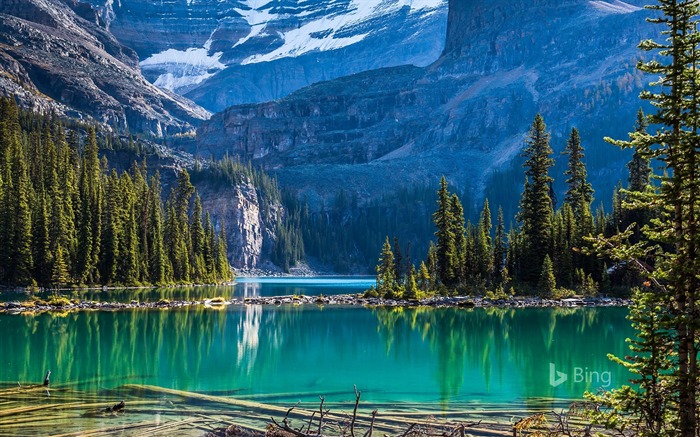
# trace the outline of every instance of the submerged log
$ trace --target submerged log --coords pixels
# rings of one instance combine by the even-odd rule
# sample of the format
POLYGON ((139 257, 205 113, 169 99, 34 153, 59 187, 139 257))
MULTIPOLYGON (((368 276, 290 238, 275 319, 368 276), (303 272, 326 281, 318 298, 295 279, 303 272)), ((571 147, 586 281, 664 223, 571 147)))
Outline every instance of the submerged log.
POLYGON ((124 410, 125 408, 125 402, 122 400, 121 402, 105 409, 105 412, 109 413, 116 412, 120 412, 124 410))

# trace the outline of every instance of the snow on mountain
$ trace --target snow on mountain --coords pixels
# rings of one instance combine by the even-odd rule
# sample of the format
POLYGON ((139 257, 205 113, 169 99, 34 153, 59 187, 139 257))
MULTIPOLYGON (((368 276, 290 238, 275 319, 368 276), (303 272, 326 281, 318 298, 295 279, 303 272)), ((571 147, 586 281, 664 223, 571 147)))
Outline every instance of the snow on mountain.
MULTIPOLYGON (((313 51, 323 51, 339 49, 361 41, 376 29, 370 29, 365 33, 354 33, 353 30, 361 28, 363 23, 375 18, 386 17, 405 7, 410 7, 410 14, 427 9, 438 9, 444 2, 440 0, 402 0, 391 2, 380 0, 352 0, 346 8, 336 13, 322 16, 296 28, 283 33, 279 36, 284 42, 282 46, 267 53, 255 54, 243 60, 242 65, 259 62, 266 62, 286 57, 295 57, 313 51), (343 34, 351 34, 345 38, 343 34)), ((251 34, 260 34, 268 23, 273 22, 277 16, 269 13, 265 8, 272 8, 272 3, 249 1, 249 3, 267 3, 259 9, 251 9, 247 11, 236 9, 252 27, 251 34)), ((235 45, 251 38, 249 34, 235 45)))
POLYGON ((623 14, 636 12, 642 9, 642 8, 629 4, 619 0, 615 0, 611 2, 607 1, 590 1, 591 6, 600 12, 608 14, 623 14))
POLYGON ((121 42, 135 49, 139 55, 144 75, 157 86, 186 95, 215 111, 233 104, 278 98, 312 83, 375 68, 405 64, 426 65, 438 58, 443 47, 447 14, 447 0, 98 0, 90 0, 100 11, 103 21, 121 42), (261 83, 261 78, 268 78, 267 84, 261 83))
POLYGON ((196 85, 213 76, 215 71, 224 69, 226 66, 219 61, 223 53, 219 52, 209 55, 206 48, 191 48, 186 50, 168 49, 162 52, 155 54, 140 62, 142 68, 147 69, 153 66, 157 68, 165 68, 169 71, 159 75, 154 84, 161 88, 167 89, 172 91, 189 87, 196 85))

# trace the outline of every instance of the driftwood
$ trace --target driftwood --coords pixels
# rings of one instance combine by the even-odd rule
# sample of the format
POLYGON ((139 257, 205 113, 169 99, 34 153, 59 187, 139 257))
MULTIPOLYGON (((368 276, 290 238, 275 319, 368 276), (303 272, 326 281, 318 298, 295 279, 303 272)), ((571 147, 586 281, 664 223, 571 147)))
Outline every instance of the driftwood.
POLYGON ((120 412, 124 410, 125 408, 125 402, 122 400, 121 402, 105 409, 104 411, 108 413, 116 412, 120 412))
MULTIPOLYGON (((342 420, 333 422, 329 421, 324 423, 324 418, 328 417, 329 410, 324 410, 325 397, 320 397, 321 401, 319 408, 318 428, 315 432, 311 431, 316 411, 312 414, 307 425, 296 428, 292 427, 290 420, 290 415, 299 404, 288 409, 281 421, 271 418, 272 423, 268 426, 296 437, 323 437, 326 426, 335 425, 338 431, 334 434, 344 437, 356 437, 358 421, 358 412, 361 396, 361 392, 354 386, 355 400, 352 414, 349 418, 349 423, 342 424, 342 420)), ((482 421, 451 425, 448 431, 443 430, 439 432, 430 428, 438 428, 437 422, 433 419, 415 420, 406 427, 406 425, 401 426, 402 423, 409 423, 404 419, 386 416, 382 428, 392 431, 398 437, 418 436, 433 437, 465 437, 465 429, 479 426, 482 421)), ((374 409, 370 416, 368 428, 361 437, 372 437, 375 427, 378 410, 374 409)), ((499 433, 494 435, 508 435, 499 433)))

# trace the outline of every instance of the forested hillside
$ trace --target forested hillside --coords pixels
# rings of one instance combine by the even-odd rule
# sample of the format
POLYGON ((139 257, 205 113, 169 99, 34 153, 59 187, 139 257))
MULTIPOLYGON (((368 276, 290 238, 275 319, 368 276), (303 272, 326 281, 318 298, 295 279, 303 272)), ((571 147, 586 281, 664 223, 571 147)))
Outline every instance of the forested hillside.
POLYGON ((20 111, 13 99, 1 99, 0 104, 0 240, 4 243, 0 258, 0 284, 21 286, 112 285, 131 285, 183 283, 212 283, 232 280, 232 272, 228 261, 225 231, 223 226, 216 230, 208 213, 203 212, 199 198, 186 170, 181 170, 164 203, 162 199, 160 175, 157 171, 149 177, 145 163, 134 162, 128 171, 111 170, 107 159, 99 156, 99 147, 113 149, 138 147, 132 143, 123 144, 117 139, 110 141, 98 140, 94 127, 75 124, 67 126, 59 119, 20 111))

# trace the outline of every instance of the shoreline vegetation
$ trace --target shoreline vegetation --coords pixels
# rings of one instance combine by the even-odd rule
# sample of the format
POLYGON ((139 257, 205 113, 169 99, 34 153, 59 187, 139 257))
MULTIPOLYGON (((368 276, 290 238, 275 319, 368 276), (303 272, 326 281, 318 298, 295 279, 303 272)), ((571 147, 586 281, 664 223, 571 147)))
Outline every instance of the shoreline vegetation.
POLYGON ((529 297, 513 297, 505 299, 492 299, 480 297, 453 296, 455 297, 437 296, 413 300, 367 297, 362 294, 340 294, 342 295, 323 296, 289 295, 285 296, 253 297, 227 299, 220 297, 209 298, 200 300, 174 300, 162 299, 157 301, 143 302, 133 300, 129 302, 107 302, 85 301, 58 296, 53 296, 45 300, 38 299, 21 302, 17 301, 0 303, 0 314, 24 314, 50 312, 89 311, 110 311, 140 309, 171 309, 195 306, 200 306, 217 309, 221 309, 231 305, 245 306, 249 305, 278 306, 301 306, 306 305, 329 306, 393 307, 474 308, 559 308, 628 306, 632 303, 629 299, 605 297, 594 297, 550 299, 537 296, 529 297))
MULTIPOLYGON (((542 117, 537 114, 525 139, 522 153, 525 182, 515 223, 507 229, 503 210, 499 206, 495 229, 488 197, 484 201, 479 220, 475 223, 467 222, 461 198, 451 191, 445 176, 441 178, 432 220, 435 232, 424 260, 414 263, 406 249, 409 245, 386 235, 376 266, 376 286, 367 291, 367 296, 393 298, 397 297, 412 298, 434 295, 483 295, 493 298, 507 299, 518 294, 526 295, 537 294, 545 298, 564 298, 578 295, 595 296, 602 290, 615 291, 618 295, 630 296, 635 288, 644 286, 646 278, 629 264, 594 248, 597 241, 617 235, 621 229, 629 229, 628 242, 635 243, 640 240, 639 230, 644 228, 662 212, 656 206, 631 207, 627 204, 635 193, 650 192, 656 188, 651 179, 651 165, 649 160, 635 153, 628 165, 631 170, 627 190, 618 185, 614 193, 612 214, 593 206, 593 189, 587 178, 584 149, 578 130, 573 127, 564 152, 569 157, 566 172, 567 192, 560 205, 553 190, 554 178, 550 175, 554 162, 549 132, 542 117)), ((640 108, 634 132, 645 133, 648 126, 647 117, 640 108)))

